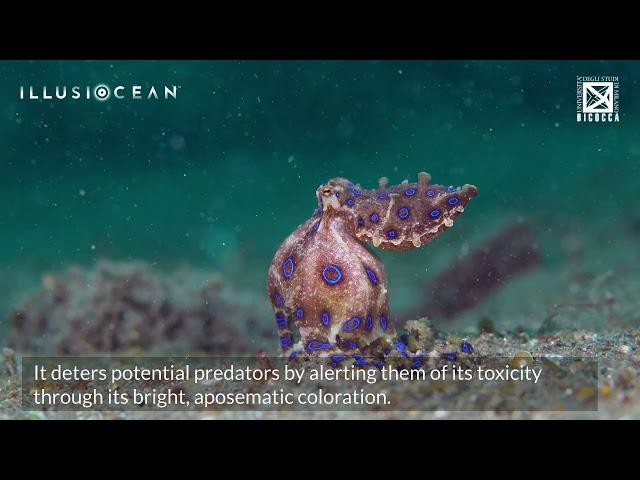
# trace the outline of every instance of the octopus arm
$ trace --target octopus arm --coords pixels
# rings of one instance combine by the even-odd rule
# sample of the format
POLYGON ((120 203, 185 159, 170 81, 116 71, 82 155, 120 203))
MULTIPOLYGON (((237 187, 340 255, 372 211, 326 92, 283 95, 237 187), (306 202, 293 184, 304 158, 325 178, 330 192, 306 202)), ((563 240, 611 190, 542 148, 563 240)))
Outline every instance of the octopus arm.
POLYGON ((452 226, 456 217, 463 212, 466 205, 477 192, 476 186, 466 185, 456 188, 430 184, 430 176, 424 172, 419 174, 417 183, 404 182, 388 188, 386 178, 379 179, 379 189, 366 191, 354 209, 357 217, 356 235, 362 241, 367 242, 383 250, 409 250, 421 247, 452 226))

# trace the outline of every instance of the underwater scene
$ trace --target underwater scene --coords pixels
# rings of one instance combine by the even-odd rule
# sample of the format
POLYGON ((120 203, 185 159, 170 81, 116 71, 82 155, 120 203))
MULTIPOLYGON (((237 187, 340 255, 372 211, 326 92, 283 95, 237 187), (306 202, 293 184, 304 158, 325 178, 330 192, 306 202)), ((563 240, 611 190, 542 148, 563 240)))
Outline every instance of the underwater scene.
POLYGON ((0 204, 0 419, 27 418, 640 418, 640 118, 640 61, 320 61, 266 60, 244 61, 41 61, 0 61, 0 204), (158 412, 40 411, 20 407, 22 356, 227 357, 325 358, 371 368, 408 360, 417 369, 425 362, 474 362, 480 356, 505 358, 509 365, 541 364, 564 379, 582 368, 562 363, 569 357, 596 361, 596 377, 562 390, 550 407, 538 408, 524 396, 506 401, 498 390, 481 385, 457 395, 408 383, 392 393, 406 400, 404 411, 237 411, 213 409, 158 412))

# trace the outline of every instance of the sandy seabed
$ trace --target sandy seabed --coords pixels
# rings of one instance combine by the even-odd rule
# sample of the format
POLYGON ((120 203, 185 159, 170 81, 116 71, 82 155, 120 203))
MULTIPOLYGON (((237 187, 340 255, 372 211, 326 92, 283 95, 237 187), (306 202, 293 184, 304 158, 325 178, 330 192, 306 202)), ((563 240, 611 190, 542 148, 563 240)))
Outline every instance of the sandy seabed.
POLYGON ((443 403, 442 392, 425 389, 424 385, 409 383, 398 384, 393 394, 403 397, 403 402, 415 402, 417 409, 404 411, 164 411, 133 411, 111 412, 85 411, 22 411, 20 405, 20 386, 17 378, 11 376, 11 370, 5 360, 0 366, 0 419, 248 419, 513 419, 640 419, 640 330, 617 330, 605 334, 578 330, 572 331, 561 331, 532 338, 525 335, 512 335, 504 336, 492 333, 484 333, 468 339, 474 346, 475 354, 487 356, 512 356, 519 352, 530 352, 534 358, 574 358, 597 359, 598 369, 597 389, 589 385, 564 392, 565 399, 560 398, 549 411, 535 411, 535 407, 527 403, 526 397, 521 399, 521 407, 512 403, 505 404, 499 390, 486 388, 482 384, 477 388, 463 390, 453 402, 443 403), (597 411, 580 411, 580 402, 591 396, 597 396, 597 411), (449 410, 441 408, 443 404, 453 406, 449 410))

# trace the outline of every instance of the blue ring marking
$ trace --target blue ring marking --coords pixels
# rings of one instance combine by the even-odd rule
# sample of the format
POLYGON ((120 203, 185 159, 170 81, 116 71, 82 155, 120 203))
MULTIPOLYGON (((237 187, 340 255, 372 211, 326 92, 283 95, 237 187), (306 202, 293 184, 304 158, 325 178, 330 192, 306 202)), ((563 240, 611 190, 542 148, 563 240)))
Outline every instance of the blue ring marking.
POLYGON ((322 271, 322 277, 325 282, 330 285, 335 285, 341 282, 343 275, 341 270, 336 264, 332 264, 324 267, 322 271), (330 278, 327 273, 331 271, 336 275, 335 278, 330 278))
POLYGON ((278 328, 285 328, 287 325, 287 321, 283 313, 282 312, 278 312, 276 315, 276 321, 278 328))
POLYGON ((413 362, 412 365, 415 368, 419 368, 424 364, 421 361, 417 360, 413 362))
POLYGON ((311 340, 307 345, 307 350, 309 351, 326 350, 331 348, 331 346, 329 343, 323 342, 316 340, 311 340))
POLYGON ((347 342, 346 343, 346 347, 349 349, 354 349, 358 348, 358 346, 357 342, 353 341, 349 341, 347 342))
POLYGON ((416 194, 416 189, 414 188, 409 188, 405 190, 404 193, 405 196, 412 196, 416 194))
POLYGON ((454 206, 459 203, 459 199, 456 197, 451 197, 450 199, 449 197, 448 203, 449 205, 454 206))
POLYGON ((370 216, 370 221, 373 223, 378 223, 380 219, 379 215, 375 212, 373 212, 370 216))
POLYGON ((327 311, 323 311, 321 315, 321 323, 326 326, 329 326, 330 324, 330 315, 327 311))
POLYGON ((358 359, 360 360, 356 360, 355 364, 358 366, 364 366, 368 365, 368 363, 367 361, 363 359, 358 359))
POLYGON ((474 351, 473 346, 468 342, 462 342, 460 346, 460 350, 464 353, 473 353, 474 351))
POLYGON ((377 285, 378 283, 378 278, 375 272, 371 269, 367 267, 365 269, 368 277, 369 279, 373 285, 377 285))
POLYGON ((389 193, 385 191, 386 192, 382 192, 376 197, 380 200, 384 200, 389 198, 389 193))
POLYGON ((339 365, 335 362, 331 362, 330 365, 333 368, 335 368, 339 365))
POLYGON ((282 267, 282 271, 285 278, 289 279, 293 274, 295 270, 295 265, 294 260, 292 256, 290 256, 283 262, 282 267))
POLYGON ((343 361, 346 357, 343 355, 332 355, 331 358, 333 361, 334 362, 339 362, 343 361))
POLYGON ((429 197, 433 197, 437 194, 436 193, 434 190, 430 189, 426 191, 426 195, 429 197))
POLYGON ((388 324, 387 318, 385 316, 381 315, 379 318, 380 327, 385 331, 387 330, 388 324))
POLYGON ((274 295, 274 299, 277 305, 282 306, 284 305, 284 301, 281 295, 277 292, 275 292, 274 295))
POLYGON ((455 352, 446 352, 442 354, 442 358, 449 361, 455 361, 457 358, 457 353, 455 352))
POLYGON ((433 209, 429 214, 430 217, 435 219, 439 217, 441 213, 440 210, 436 209, 433 209))
POLYGON ((448 192, 455 192, 457 189, 455 187, 451 186, 450 185, 447 189, 448 192))
POLYGON ((387 236, 390 238, 395 238, 397 235, 397 231, 392 229, 387 232, 387 236))
POLYGON ((298 353, 298 351, 293 351, 289 356, 288 360, 291 361, 292 361, 297 357, 298 353))
POLYGON ((409 217, 410 212, 409 208, 405 207, 403 207, 398 210, 398 217, 402 219, 405 219, 409 217))
POLYGON ((365 329, 368 331, 371 331, 373 327, 373 319, 372 315, 368 315, 366 319, 365 325, 365 329))
POLYGON ((280 337, 280 344, 281 348, 286 348, 291 346, 293 342, 292 337, 288 336, 282 336, 284 337, 280 337))
POLYGON ((386 347, 383 351, 383 352, 385 355, 389 355, 391 351, 391 349, 387 348, 386 347))
POLYGON ((363 355, 361 354, 353 354, 353 358, 356 360, 360 360, 364 359, 363 355))
POLYGON ((395 343, 396 348, 400 351, 405 351, 407 347, 405 343, 399 340, 395 343))
POLYGON ((295 312, 295 316, 300 319, 304 317, 304 311, 302 307, 299 307, 295 312))
POLYGON ((354 186, 353 186, 349 188, 353 194, 353 195, 358 196, 362 195, 362 192, 354 186))
POLYGON ((360 317, 356 316, 352 316, 343 326, 343 331, 347 331, 348 332, 353 331, 359 328, 361 321, 360 317))
POLYGON ((357 222, 357 226, 360 227, 360 228, 364 226, 365 222, 364 221, 361 217, 358 217, 357 222))
POLYGON ((350 199, 347 199, 346 203, 349 207, 353 207, 355 204, 355 200, 352 198, 348 198, 350 199))

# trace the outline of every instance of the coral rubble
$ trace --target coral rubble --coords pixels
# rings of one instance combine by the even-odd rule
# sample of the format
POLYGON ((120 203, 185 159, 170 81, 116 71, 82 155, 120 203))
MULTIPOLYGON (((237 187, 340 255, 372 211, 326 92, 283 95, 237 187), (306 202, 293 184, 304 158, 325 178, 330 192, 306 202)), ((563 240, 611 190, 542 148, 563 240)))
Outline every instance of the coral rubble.
POLYGON ((160 352, 164 355, 181 353, 200 352, 211 354, 235 354, 247 351, 248 345, 242 328, 261 314, 218 277, 190 271, 181 272, 168 276, 159 275, 143 263, 119 263, 101 262, 91 269, 72 268, 61 274, 43 276, 43 287, 12 313, 8 344, 21 353, 56 354, 70 355, 109 352, 160 352))

